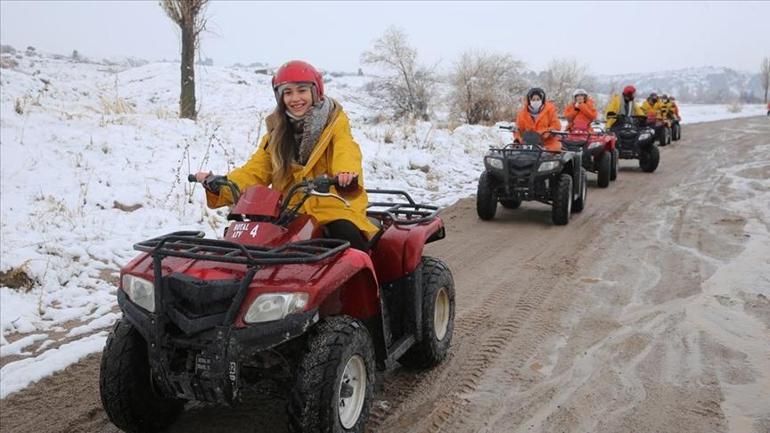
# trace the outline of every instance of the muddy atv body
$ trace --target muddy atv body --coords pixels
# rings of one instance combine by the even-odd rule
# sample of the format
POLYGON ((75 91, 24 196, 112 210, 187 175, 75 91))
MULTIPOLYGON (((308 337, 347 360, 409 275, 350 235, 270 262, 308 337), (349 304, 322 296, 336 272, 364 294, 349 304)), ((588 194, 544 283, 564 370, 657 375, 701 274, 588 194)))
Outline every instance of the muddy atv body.
POLYGON ((647 118, 644 116, 617 116, 617 121, 613 125, 610 132, 617 137, 616 146, 618 153, 620 159, 635 159, 639 160, 639 166, 645 172, 653 172, 658 168, 660 157, 660 152, 655 143, 656 138, 654 129, 647 126, 647 118))
POLYGON ((422 255, 425 244, 444 238, 445 230, 436 207, 416 203, 406 192, 375 190, 367 191, 392 200, 370 203, 369 217, 381 228, 364 251, 349 248, 348 241, 324 238, 324 230, 313 217, 297 212, 308 196, 335 197, 328 181, 319 178, 295 187, 284 198, 274 190, 257 186, 247 189, 228 216, 231 222, 222 240, 204 238, 201 232, 175 232, 135 244, 142 253, 122 269, 118 301, 124 316, 114 327, 103 353, 100 376, 100 391, 104 408, 111 421, 126 432, 150 432, 162 430, 176 419, 186 401, 236 405, 250 385, 266 380, 277 382, 285 389, 290 432, 363 432, 373 395, 376 369, 386 369, 397 361, 410 368, 430 368, 445 360, 452 337, 454 312, 454 284, 450 270, 441 260, 422 255), (291 200, 295 193, 306 195, 299 203, 291 200))
POLYGON ((619 156, 616 147, 616 137, 610 134, 606 134, 599 124, 594 124, 592 130, 574 130, 570 132, 563 133, 559 133, 563 147, 569 150, 582 150, 582 167, 588 172, 597 174, 597 185, 601 188, 605 188, 609 186, 610 182, 616 180, 618 171, 618 164, 619 156))
POLYGON ((501 148, 491 148, 484 158, 485 169, 480 175, 477 192, 477 214, 483 220, 494 219, 498 203, 509 209, 518 208, 523 201, 537 201, 552 206, 552 222, 557 225, 567 225, 572 213, 582 211, 585 205, 587 193, 586 182, 586 171, 582 166, 582 149, 558 151, 549 151, 544 148, 542 138, 536 133, 524 132, 521 143, 513 143, 501 148))

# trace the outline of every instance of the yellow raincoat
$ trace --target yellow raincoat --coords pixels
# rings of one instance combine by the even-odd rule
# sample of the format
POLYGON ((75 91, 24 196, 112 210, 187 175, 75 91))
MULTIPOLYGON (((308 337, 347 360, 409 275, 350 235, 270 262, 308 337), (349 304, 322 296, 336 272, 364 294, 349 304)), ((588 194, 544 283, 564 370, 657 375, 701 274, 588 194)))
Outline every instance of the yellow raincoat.
MULTIPOLYGON (((317 177, 325 174, 331 177, 342 172, 358 173, 358 191, 343 196, 350 204, 350 208, 337 199, 326 197, 309 197, 299 212, 315 217, 321 225, 340 219, 348 220, 358 227, 370 240, 379 230, 366 216, 368 200, 364 187, 361 152, 359 146, 353 139, 348 117, 337 102, 329 122, 322 132, 305 166, 293 163, 291 179, 277 184, 273 182, 272 174, 273 170, 269 142, 273 122, 269 116, 267 120, 268 132, 262 139, 258 149, 244 165, 227 173, 227 178, 237 184, 241 191, 253 185, 271 186, 285 194, 291 186, 303 180, 317 177)), ((229 188, 222 188, 219 195, 207 191, 207 203, 210 208, 216 208, 233 203, 229 188)), ((302 194, 296 194, 291 205, 299 201, 302 194)), ((332 193, 337 191, 332 186, 332 193)))
MULTIPOLYGON (((623 114, 621 110, 621 99, 622 101, 621 95, 615 93, 610 101, 606 109, 605 120, 606 118, 606 128, 609 129, 612 127, 616 120, 616 115, 623 114)), ((645 116, 646 114, 644 110, 635 102, 632 102, 633 115, 640 116, 645 116)))
POLYGON ((654 104, 650 104, 649 100, 645 100, 642 105, 642 109, 648 116, 652 113, 654 113, 656 118, 662 119, 665 118, 664 112, 665 108, 665 103, 661 100, 656 101, 654 104))

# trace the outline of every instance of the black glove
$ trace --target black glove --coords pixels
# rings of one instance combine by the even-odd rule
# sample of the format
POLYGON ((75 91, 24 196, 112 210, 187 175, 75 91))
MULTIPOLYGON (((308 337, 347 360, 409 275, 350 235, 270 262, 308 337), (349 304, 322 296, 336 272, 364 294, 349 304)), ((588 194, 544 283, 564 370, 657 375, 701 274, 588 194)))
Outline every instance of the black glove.
POLYGON ((227 176, 215 175, 211 174, 201 183, 206 190, 218 195, 219 195, 221 186, 227 183, 227 176))

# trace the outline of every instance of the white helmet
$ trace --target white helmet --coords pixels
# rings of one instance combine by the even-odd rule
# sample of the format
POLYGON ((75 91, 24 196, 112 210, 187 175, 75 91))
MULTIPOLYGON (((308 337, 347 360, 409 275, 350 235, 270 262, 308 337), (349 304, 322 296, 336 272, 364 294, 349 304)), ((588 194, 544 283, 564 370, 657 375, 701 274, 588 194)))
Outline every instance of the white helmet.
POLYGON ((579 95, 583 95, 587 97, 588 97, 588 93, 583 89, 576 89, 573 93, 573 98, 577 97, 579 95))

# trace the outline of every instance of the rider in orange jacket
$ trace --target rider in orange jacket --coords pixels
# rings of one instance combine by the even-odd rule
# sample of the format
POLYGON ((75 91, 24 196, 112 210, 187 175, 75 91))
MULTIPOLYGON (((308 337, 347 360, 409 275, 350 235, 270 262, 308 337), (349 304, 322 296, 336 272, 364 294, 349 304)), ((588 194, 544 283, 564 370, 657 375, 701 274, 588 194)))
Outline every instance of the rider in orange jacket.
POLYGON ((577 89, 573 94, 573 103, 566 107, 564 113, 564 117, 568 120, 567 131, 579 130, 586 131, 590 129, 591 122, 595 120, 597 116, 597 111, 595 107, 593 99, 590 98, 585 90, 581 89, 577 89))
POLYGON ((556 136, 544 134, 551 130, 561 130, 561 124, 557 115, 557 109, 553 103, 545 100, 545 92, 539 88, 533 88, 529 90, 525 99, 525 105, 519 112, 516 119, 517 132, 516 133, 516 138, 521 141, 521 134, 527 131, 533 131, 539 133, 543 138, 543 145, 547 150, 556 151, 561 150, 561 144, 556 136))

